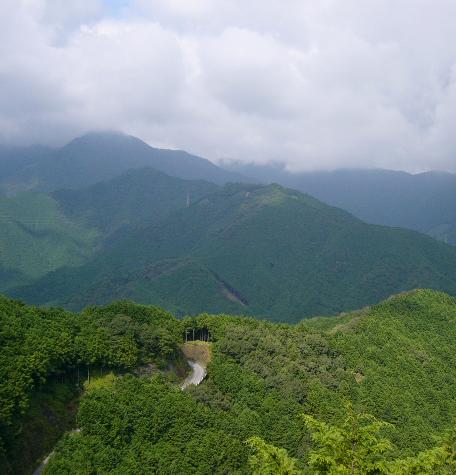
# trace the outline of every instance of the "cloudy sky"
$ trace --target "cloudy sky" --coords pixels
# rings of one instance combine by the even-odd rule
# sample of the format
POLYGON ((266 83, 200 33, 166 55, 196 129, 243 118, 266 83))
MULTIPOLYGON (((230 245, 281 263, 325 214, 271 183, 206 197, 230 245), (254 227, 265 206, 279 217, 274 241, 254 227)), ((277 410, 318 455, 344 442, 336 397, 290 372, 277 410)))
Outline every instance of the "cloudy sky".
POLYGON ((115 129, 136 135, 153 145, 184 149, 214 160, 225 158, 260 162, 285 161, 291 169, 355 167, 380 167, 410 170, 443 169, 456 171, 456 0, 13 0, 0 0, 0 143, 37 143, 60 144, 83 132, 96 129, 115 129))

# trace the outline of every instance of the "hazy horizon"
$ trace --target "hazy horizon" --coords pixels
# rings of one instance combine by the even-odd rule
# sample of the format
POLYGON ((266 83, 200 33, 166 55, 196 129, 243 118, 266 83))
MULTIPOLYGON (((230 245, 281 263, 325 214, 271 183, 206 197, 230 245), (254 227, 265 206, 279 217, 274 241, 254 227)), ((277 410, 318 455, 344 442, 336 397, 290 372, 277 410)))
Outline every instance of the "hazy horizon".
POLYGON ((76 0, 70 3, 56 0, 5 0, 0 25, 1 52, 0 85, 0 143, 61 145, 89 130, 119 130, 140 138, 152 146, 184 150, 216 162, 225 159, 254 163, 283 162, 292 170, 376 168, 418 172, 428 170, 456 171, 454 124, 456 120, 456 31, 452 23, 456 15, 456 3, 449 0, 366 1, 288 1, 188 0, 76 0))
MULTIPOLYGON (((199 156, 222 168, 243 173, 243 168, 256 167, 258 166, 266 170, 277 170, 281 172, 293 174, 303 173, 328 172, 354 171, 367 172, 371 171, 404 173, 410 175, 418 175, 426 173, 437 173, 454 175, 455 172, 445 170, 433 169, 427 169, 411 171, 395 168, 374 167, 367 164, 366 166, 344 166, 329 168, 323 168, 319 167, 297 170, 288 167, 285 161, 270 160, 262 162, 244 161, 233 158, 226 158, 212 159, 203 156, 199 156)), ((140 140, 149 146, 153 148, 172 150, 185 152, 197 156, 198 155, 190 150, 170 147, 161 147, 147 142, 140 137, 118 130, 108 130, 98 129, 84 132, 61 143, 55 144, 49 144, 37 142, 26 145, 16 144, 4 144, 0 143, 0 147, 23 148, 43 147, 57 150, 80 138, 91 135, 123 135, 132 137, 140 140)), ((249 177, 246 171, 244 176, 249 177)))

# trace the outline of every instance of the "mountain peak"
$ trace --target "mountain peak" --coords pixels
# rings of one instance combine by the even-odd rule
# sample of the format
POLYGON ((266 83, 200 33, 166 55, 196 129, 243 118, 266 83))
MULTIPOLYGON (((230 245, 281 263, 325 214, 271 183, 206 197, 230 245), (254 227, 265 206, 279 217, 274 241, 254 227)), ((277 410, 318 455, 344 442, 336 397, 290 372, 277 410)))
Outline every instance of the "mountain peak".
POLYGON ((217 184, 224 184, 230 182, 248 182, 248 179, 237 173, 224 170, 208 160, 180 150, 170 150, 151 147, 139 138, 114 130, 99 130, 86 133, 74 139, 63 147, 56 149, 44 149, 38 153, 31 154, 29 150, 21 148, 14 155, 14 160, 10 160, 8 169, 4 164, 12 154, 8 151, 4 153, 0 150, 0 159, 3 163, 3 176, 0 176, 0 189, 13 186, 19 189, 32 189, 36 191, 54 191, 60 189, 77 189, 114 178, 131 169, 153 168, 170 176, 191 180, 203 180, 217 184))
POLYGON ((74 139, 67 144, 64 149, 76 146, 110 146, 112 145, 117 146, 121 144, 129 145, 136 144, 140 144, 150 148, 147 144, 138 138, 124 133, 120 131, 107 130, 105 131, 90 131, 74 139))

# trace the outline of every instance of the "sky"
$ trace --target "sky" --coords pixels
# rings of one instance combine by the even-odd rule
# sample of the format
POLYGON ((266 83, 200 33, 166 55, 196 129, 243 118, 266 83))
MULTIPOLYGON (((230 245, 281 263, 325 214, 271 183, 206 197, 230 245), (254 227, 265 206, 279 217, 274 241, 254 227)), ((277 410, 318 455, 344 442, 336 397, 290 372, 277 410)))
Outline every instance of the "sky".
POLYGON ((26 0, 1 0, 0 33, 0 143, 28 145, 34 143, 59 145, 90 130, 119 130, 139 137, 154 146, 183 149, 213 160, 228 159, 259 163, 284 162, 290 170, 336 169, 349 167, 401 169, 414 172, 434 169, 456 171, 456 0, 26 0))

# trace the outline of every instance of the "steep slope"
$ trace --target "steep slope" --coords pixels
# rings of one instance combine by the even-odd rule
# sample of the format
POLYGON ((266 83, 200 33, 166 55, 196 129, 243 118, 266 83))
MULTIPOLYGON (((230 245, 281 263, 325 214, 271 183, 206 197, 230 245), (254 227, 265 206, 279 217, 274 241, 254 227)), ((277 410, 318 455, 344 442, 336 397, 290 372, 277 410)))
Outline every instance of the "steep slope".
POLYGON ((129 171, 114 179, 79 190, 63 190, 49 194, 29 192, 16 194, 10 197, 0 196, 0 290, 5 290, 14 285, 22 285, 61 267, 70 267, 83 264, 93 255, 135 227, 157 222, 173 211, 187 206, 187 201, 196 200, 217 189, 217 185, 206 182, 185 180, 171 177, 152 169, 139 169, 129 171))
POLYGON ((15 295, 40 304, 52 302, 78 309, 88 304, 103 303, 118 298, 131 298, 143 302, 155 302, 179 313, 220 312, 233 312, 294 321, 313 314, 335 313, 369 304, 397 292, 422 287, 441 289, 456 294, 456 249, 415 232, 366 224, 340 209, 330 207, 309 196, 274 185, 228 185, 147 228, 132 233, 79 269, 68 269, 57 272, 30 287, 16 290, 15 295))
MULTIPOLYGON (((21 187, 43 191, 50 191, 66 188, 75 189, 111 179, 130 169, 148 167, 152 167, 169 175, 186 179, 202 179, 216 183, 223 183, 231 181, 246 181, 241 175, 223 170, 205 159, 177 150, 168 150, 153 148, 137 138, 119 133, 90 133, 72 141, 60 149, 50 150, 45 156, 39 155, 39 159, 33 160, 29 158, 25 161, 17 157, 9 162, 18 165, 9 169, 8 173, 0 173, 0 183, 3 188, 21 187)), ((22 155, 30 157, 25 149, 22 155)), ((18 148, 15 155, 20 155, 18 148)))
POLYGON ((134 371, 138 366, 153 363, 158 366, 165 367, 172 362, 174 368, 183 366, 179 346, 181 334, 178 321, 169 314, 157 308, 144 308, 127 304, 117 304, 100 312, 94 309, 88 310, 82 315, 71 314, 61 309, 38 309, 7 299, 0 295, 0 465, 2 475, 30 475, 39 464, 38 459, 50 453, 64 431, 74 428, 77 405, 88 371, 91 379, 110 370, 134 371))
MULTIPOLYGON (((37 456, 44 438, 35 422, 36 441, 23 435, 43 411, 30 412, 41 407, 38 391, 44 387, 33 379, 39 374, 39 381, 65 378, 73 388, 78 381, 76 367, 90 364, 92 379, 81 399, 77 420, 79 431, 67 432, 56 448, 45 473, 144 473, 177 474, 252 473, 247 461, 252 453, 245 441, 254 435, 287 450, 304 473, 320 473, 308 467, 310 453, 326 442, 326 456, 358 454, 364 461, 372 461, 372 451, 382 473, 398 475, 429 475, 454 473, 454 440, 450 439, 449 464, 439 470, 433 467, 442 457, 419 457, 419 468, 409 470, 399 463, 394 470, 386 470, 385 465, 439 445, 444 432, 454 426, 456 415, 456 351, 456 299, 445 294, 426 290, 418 290, 391 298, 372 307, 341 316, 310 319, 293 326, 224 315, 206 315, 179 320, 157 308, 118 302, 107 307, 87 309, 79 315, 67 313, 59 309, 35 309, 0 297, 0 320, 4 345, 0 346, 0 396, 5 403, 0 414, 0 432, 9 460, 1 460, 5 473, 22 473, 21 468, 37 456), (176 363, 186 329, 205 330, 212 334, 211 355, 207 378, 198 386, 181 391, 175 378, 171 383, 159 375, 143 377, 133 375, 135 366, 149 362, 176 363), (325 440, 312 440, 303 420, 304 413, 330 425, 325 440), (376 431, 366 430, 366 425, 373 420, 354 416, 366 412, 387 423, 379 434, 395 444, 376 444, 376 431), (346 445, 331 427, 339 427, 347 420, 353 423, 346 429, 354 442, 346 445), (120 370, 121 376, 106 375, 107 368, 120 370), (18 379, 16 367, 31 378, 18 379), (104 367, 104 377, 97 377, 97 369, 104 367), (27 426, 19 408, 26 409, 27 426)), ((292 473, 270 470, 265 473, 292 473)), ((368 472, 356 468, 358 474, 368 472)))
MULTIPOLYGON (((456 419, 456 401, 453 388, 456 383, 456 373, 452 369, 456 363, 455 343, 456 331, 456 299, 443 293, 427 290, 418 290, 394 296, 374 306, 336 318, 314 319, 300 323, 303 330, 319 331, 326 335, 334 352, 343 356, 345 363, 354 373, 357 383, 350 393, 353 401, 365 410, 394 425, 392 436, 399 447, 416 447, 422 449, 433 444, 436 432, 455 425, 456 419)), ((324 414, 323 397, 318 403, 316 398, 314 404, 321 404, 320 415, 324 414)), ((327 392, 328 403, 332 396, 327 392)))
POLYGON ((98 228, 104 235, 112 233, 122 228, 135 226, 159 220, 171 212, 185 207, 205 195, 218 189, 217 185, 205 181, 185 180, 169 176, 152 168, 141 168, 127 171, 118 177, 78 190, 60 190, 51 194, 56 199, 64 213, 70 218, 80 220, 89 225, 98 228))
POLYGON ((5 290, 9 287, 35 279, 44 275, 49 272, 65 265, 69 267, 82 264, 93 254, 99 235, 98 231, 92 227, 74 223, 62 213, 57 202, 51 197, 45 194, 28 192, 18 194, 13 197, 0 196, 0 290, 5 290))
POLYGON ((265 183, 276 182, 310 194, 331 205, 343 208, 363 220, 369 223, 410 228, 427 234, 451 244, 456 244, 456 175, 442 172, 430 172, 413 175, 408 173, 388 170, 339 170, 328 172, 289 173, 281 166, 234 165, 230 167, 227 163, 227 168, 253 177, 265 183))
POLYGON ((23 191, 27 188, 32 188, 37 185, 31 179, 27 185, 20 180, 19 181, 16 175, 20 169, 25 171, 30 167, 34 167, 43 160, 53 153, 53 149, 42 146, 18 147, 0 145, 0 192, 9 193, 13 193, 17 191, 23 191))

